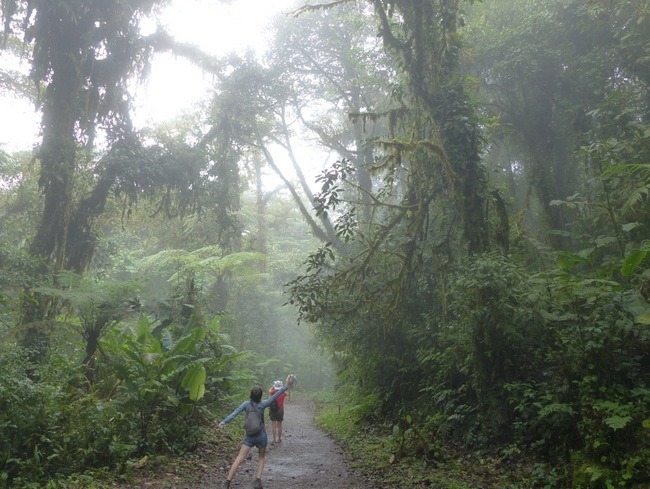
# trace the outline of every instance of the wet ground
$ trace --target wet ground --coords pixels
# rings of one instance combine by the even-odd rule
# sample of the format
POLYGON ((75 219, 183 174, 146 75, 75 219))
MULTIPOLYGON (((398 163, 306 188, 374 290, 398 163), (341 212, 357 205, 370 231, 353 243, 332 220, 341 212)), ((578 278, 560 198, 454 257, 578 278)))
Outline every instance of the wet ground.
MULTIPOLYGON (((314 412, 310 400, 303 398, 295 398, 290 402, 285 402, 285 418, 283 424, 283 440, 281 444, 269 445, 262 481, 265 489, 294 488, 351 489, 372 488, 371 484, 349 470, 346 466, 343 453, 336 443, 314 425, 314 412)), ((220 488, 229 467, 236 454, 232 458, 206 472, 200 482, 191 486, 184 486, 190 489, 205 489, 220 488)), ((257 449, 252 449, 250 458, 240 468, 231 484, 231 488, 252 488, 257 465, 257 449)), ((270 423, 267 419, 267 431, 271 442, 270 423)))

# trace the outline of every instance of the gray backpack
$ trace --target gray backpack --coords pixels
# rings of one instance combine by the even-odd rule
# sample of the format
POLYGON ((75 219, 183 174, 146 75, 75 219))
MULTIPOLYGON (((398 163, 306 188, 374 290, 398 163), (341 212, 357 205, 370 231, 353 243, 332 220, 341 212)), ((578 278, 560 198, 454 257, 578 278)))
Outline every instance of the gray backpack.
POLYGON ((246 411, 244 422, 244 428, 247 436, 257 436, 262 430, 264 425, 263 424, 262 414, 259 408, 258 404, 251 401, 246 411))

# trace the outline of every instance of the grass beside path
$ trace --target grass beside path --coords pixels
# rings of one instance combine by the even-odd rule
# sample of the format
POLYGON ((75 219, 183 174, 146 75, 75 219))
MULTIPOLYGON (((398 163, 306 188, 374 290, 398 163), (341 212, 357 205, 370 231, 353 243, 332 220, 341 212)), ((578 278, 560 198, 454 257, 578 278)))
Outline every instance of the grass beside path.
POLYGON ((435 487, 439 489, 507 489, 524 489, 532 486, 523 483, 522 478, 516 475, 519 471, 504 465, 502 460, 477 453, 461 452, 417 431, 415 426, 393 426, 387 422, 360 423, 366 408, 361 404, 350 404, 333 393, 319 393, 314 400, 318 410, 317 425, 340 442, 347 455, 350 466, 372 480, 381 488, 402 488, 435 487))

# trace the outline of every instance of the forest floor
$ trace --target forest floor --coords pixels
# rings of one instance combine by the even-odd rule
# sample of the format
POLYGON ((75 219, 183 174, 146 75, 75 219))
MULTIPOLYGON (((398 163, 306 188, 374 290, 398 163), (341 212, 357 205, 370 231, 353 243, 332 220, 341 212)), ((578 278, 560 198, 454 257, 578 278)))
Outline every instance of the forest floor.
MULTIPOLYGON (((262 480, 265 489, 281 488, 370 489, 377 487, 367 480, 347 467, 343 450, 314 424, 314 406, 309 398, 295 398, 290 402, 285 402, 285 419, 283 423, 283 439, 281 444, 268 446, 265 466, 262 480)), ((220 489, 239 448, 239 440, 235 440, 233 435, 227 447, 213 442, 202 443, 191 465, 181 466, 172 464, 152 467, 143 461, 142 470, 134 469, 134 480, 127 484, 113 485, 117 489, 220 489)), ((240 468, 232 483, 231 488, 252 488, 257 464, 257 449, 253 449, 250 456, 240 468)), ((267 419, 267 431, 271 442, 270 423, 267 419)))

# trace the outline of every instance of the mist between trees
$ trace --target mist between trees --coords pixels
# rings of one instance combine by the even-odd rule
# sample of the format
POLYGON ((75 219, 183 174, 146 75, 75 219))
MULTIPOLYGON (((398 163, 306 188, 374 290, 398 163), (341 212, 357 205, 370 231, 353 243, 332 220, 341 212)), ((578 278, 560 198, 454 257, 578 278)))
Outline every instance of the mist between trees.
POLYGON ((509 464, 508 487, 629 488, 650 484, 649 302, 650 148, 649 106, 650 50, 648 3, 642 0, 422 0, 313 1, 273 20, 268 50, 213 57, 194 45, 178 42, 162 27, 144 35, 139 23, 154 19, 167 1, 12 1, 2 2, 4 51, 29 60, 29 75, 0 67, 0 90, 34 102, 42 118, 40 140, 31 152, 0 151, 0 365, 0 479, 6 487, 35 487, 47 479, 66 488, 89 470, 128 473, 129 462, 147 454, 194 451, 210 422, 256 383, 265 385, 294 371, 304 393, 335 387, 349 399, 356 420, 386 428, 389 447, 398 460, 418 459, 430 468, 457 451, 509 464), (134 129, 130 83, 144 78, 161 52, 191 61, 214 80, 209 95, 196 109, 163 124, 134 129), (312 176, 326 154, 332 163, 312 176))

